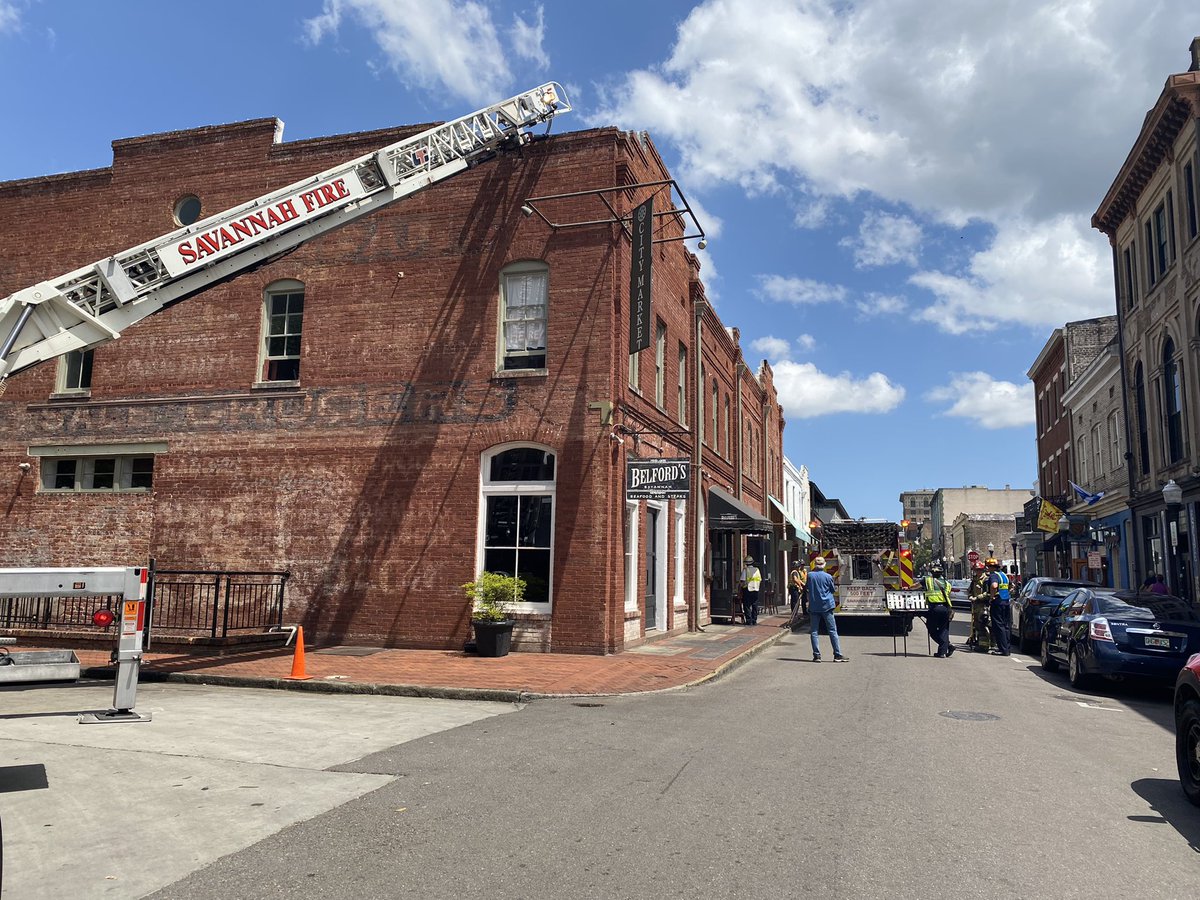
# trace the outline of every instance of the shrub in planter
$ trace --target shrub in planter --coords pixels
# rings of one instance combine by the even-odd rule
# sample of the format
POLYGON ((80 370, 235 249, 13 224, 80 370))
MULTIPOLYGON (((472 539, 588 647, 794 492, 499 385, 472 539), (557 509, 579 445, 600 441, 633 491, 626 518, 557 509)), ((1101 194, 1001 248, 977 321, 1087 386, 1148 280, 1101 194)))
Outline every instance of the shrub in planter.
POLYGON ((523 578, 491 572, 484 572, 477 579, 462 586, 465 594, 473 602, 472 623, 475 633, 477 650, 481 656, 497 657, 507 655, 511 646, 511 636, 514 623, 509 616, 510 604, 522 602, 526 585, 523 578))

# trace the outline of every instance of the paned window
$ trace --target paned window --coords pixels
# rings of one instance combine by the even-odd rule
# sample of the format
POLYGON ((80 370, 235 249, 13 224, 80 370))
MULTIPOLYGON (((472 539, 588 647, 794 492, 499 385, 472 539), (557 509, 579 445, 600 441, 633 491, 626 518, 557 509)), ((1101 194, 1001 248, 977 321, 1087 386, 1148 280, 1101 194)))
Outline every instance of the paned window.
POLYGON ((1141 474, 1148 474, 1150 470, 1148 422, 1144 373, 1142 365, 1139 361, 1136 367, 1135 374, 1135 398, 1137 421, 1139 462, 1141 474))
POLYGON ((154 455, 113 456, 43 457, 41 464, 41 485, 44 492, 143 492, 151 489, 153 481, 154 455))
POLYGON ((1127 307, 1131 308, 1136 305, 1137 299, 1136 250, 1136 242, 1132 240, 1123 252, 1123 279, 1125 296, 1127 307))
POLYGON ((1166 459, 1169 464, 1182 460, 1184 453, 1182 399, 1182 376, 1173 341, 1168 338, 1164 344, 1163 357, 1163 406, 1166 459))
POLYGON ((681 342, 678 347, 678 407, 677 418, 680 425, 687 426, 687 362, 688 356, 686 346, 681 342))
POLYGON ((481 525, 482 571, 519 576, 526 580, 525 609, 532 611, 548 611, 552 593, 553 526, 555 495, 555 455, 545 448, 529 446, 500 448, 485 455, 482 474, 483 518, 481 525))
POLYGON ((660 409, 665 408, 665 385, 666 375, 665 371, 666 337, 666 325, 659 319, 656 323, 655 356, 655 403, 660 409))
POLYGON ((1094 466, 1093 478, 1099 479, 1104 471, 1102 455, 1102 450, 1103 444, 1101 434, 1101 428, 1100 424, 1096 424, 1092 429, 1092 450, 1094 466))
POLYGON ((506 267, 501 274, 501 368, 506 371, 521 370, 539 370, 546 368, 548 287, 548 266, 537 262, 523 262, 506 267))
POLYGON ((301 341, 305 295, 303 286, 298 282, 288 282, 276 285, 268 289, 265 295, 262 382, 298 381, 300 374, 301 341))
POLYGON ((1184 173, 1187 235, 1189 240, 1195 238, 1200 232, 1200 209, 1198 205, 1196 172, 1193 163, 1189 161, 1184 166, 1184 173))
POLYGON ((57 390, 61 393, 83 393, 90 390, 92 381, 93 359, 93 349, 71 351, 61 358, 59 365, 57 390))
POLYGON ((1121 454, 1121 433, 1119 416, 1118 412, 1114 411, 1108 416, 1108 437, 1110 449, 1110 469, 1114 471, 1118 470, 1122 463, 1121 454))

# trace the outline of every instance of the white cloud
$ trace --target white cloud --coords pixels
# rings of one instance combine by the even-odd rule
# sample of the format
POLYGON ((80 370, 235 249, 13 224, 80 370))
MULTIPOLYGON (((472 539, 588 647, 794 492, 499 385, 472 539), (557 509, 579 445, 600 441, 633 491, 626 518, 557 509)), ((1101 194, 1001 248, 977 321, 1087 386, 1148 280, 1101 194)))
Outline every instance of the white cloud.
POLYGON ((883 373, 875 372, 860 378, 846 372, 834 375, 822 372, 810 363, 798 363, 784 360, 773 365, 774 381, 780 403, 789 418, 799 419, 812 418, 835 413, 886 413, 897 407, 905 398, 905 388, 892 383, 883 373))
POLYGON ((533 61, 541 71, 550 67, 550 59, 544 48, 545 30, 543 5, 537 5, 533 22, 527 22, 515 15, 510 35, 513 48, 519 57, 533 61))
POLYGON ((949 405, 940 415, 969 419, 985 429, 997 429, 1028 426, 1035 422, 1036 414, 1032 382, 1019 385, 1010 382, 996 380, 984 372, 954 373, 949 384, 931 390, 924 397, 929 402, 949 405))
POLYGON ((773 275, 759 275, 758 280, 760 285, 757 291, 759 295, 776 302, 785 302, 797 305, 807 305, 831 302, 841 302, 845 300, 847 292, 845 287, 816 281, 811 279, 773 275))
POLYGON ((765 336, 752 341, 750 345, 753 350, 775 360, 785 360, 790 356, 791 347, 787 340, 771 336, 765 336))
POLYGON ((816 347, 816 340, 811 334, 802 334, 796 339, 796 343, 799 348, 805 351, 810 351, 816 347))
POLYGON ((1004 322, 1039 327, 1112 313, 1111 259, 1103 243, 1080 231, 1084 223, 1066 215, 1041 223, 1014 221, 1002 226, 988 249, 973 256, 966 274, 954 274, 937 271, 921 271, 910 278, 910 282, 934 295, 934 303, 920 312, 917 317, 955 335, 970 330, 989 330, 1004 322))
POLYGON ((923 238, 922 228, 908 216, 891 214, 875 210, 869 210, 861 222, 857 238, 846 237, 840 242, 841 246, 852 249, 856 267, 862 269, 902 263, 915 268, 918 264, 918 254, 923 238))
POLYGON ((409 87, 445 89, 469 102, 482 106, 505 97, 511 82, 511 74, 488 7, 482 3, 469 0, 429 3, 422 0, 325 0, 322 13, 304 21, 306 37, 312 45, 336 35, 346 18, 352 18, 373 33, 373 38, 383 54, 386 66, 409 87))
POLYGON ((904 297, 900 296, 871 293, 866 298, 856 302, 856 307, 863 316, 869 317, 895 315, 906 311, 908 307, 908 302, 904 297))
POLYGON ((0 35, 9 32, 15 32, 19 30, 21 22, 21 18, 18 10, 14 4, 5 0, 0 0, 0 35))

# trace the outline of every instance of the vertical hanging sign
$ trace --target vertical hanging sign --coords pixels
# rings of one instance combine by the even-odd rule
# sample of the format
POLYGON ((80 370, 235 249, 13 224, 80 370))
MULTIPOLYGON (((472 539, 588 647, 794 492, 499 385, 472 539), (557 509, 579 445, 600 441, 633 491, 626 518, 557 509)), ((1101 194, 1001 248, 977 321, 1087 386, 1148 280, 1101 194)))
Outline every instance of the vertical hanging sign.
POLYGON ((651 318, 651 276, 653 221, 653 195, 635 208, 632 218, 632 245, 630 287, 630 335, 629 352, 633 354, 649 347, 651 342, 650 326, 651 318))

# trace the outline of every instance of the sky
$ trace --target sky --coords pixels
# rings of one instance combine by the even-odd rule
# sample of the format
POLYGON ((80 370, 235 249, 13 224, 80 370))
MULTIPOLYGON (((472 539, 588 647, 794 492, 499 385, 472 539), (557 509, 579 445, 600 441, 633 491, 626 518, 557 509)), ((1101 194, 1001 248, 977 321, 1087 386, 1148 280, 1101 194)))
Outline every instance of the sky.
POLYGON ((748 363, 770 362, 786 421, 784 454, 854 516, 898 518, 900 491, 968 485, 1034 488, 1037 474, 1032 387, 1025 374, 1056 326, 1114 312, 1110 250, 1089 224, 1169 75, 1188 70, 1190 40, 1200 34, 1197 0, 755 0, 634 0, 519 2, 496 0, 209 0, 202 4, 82 0, 0 0, 0 181, 109 166, 113 139, 264 117, 285 121, 284 141, 455 118, 549 80, 563 84, 574 111, 553 123, 556 132, 608 125, 648 131, 709 237, 701 275, 723 323, 738 327, 748 363))

